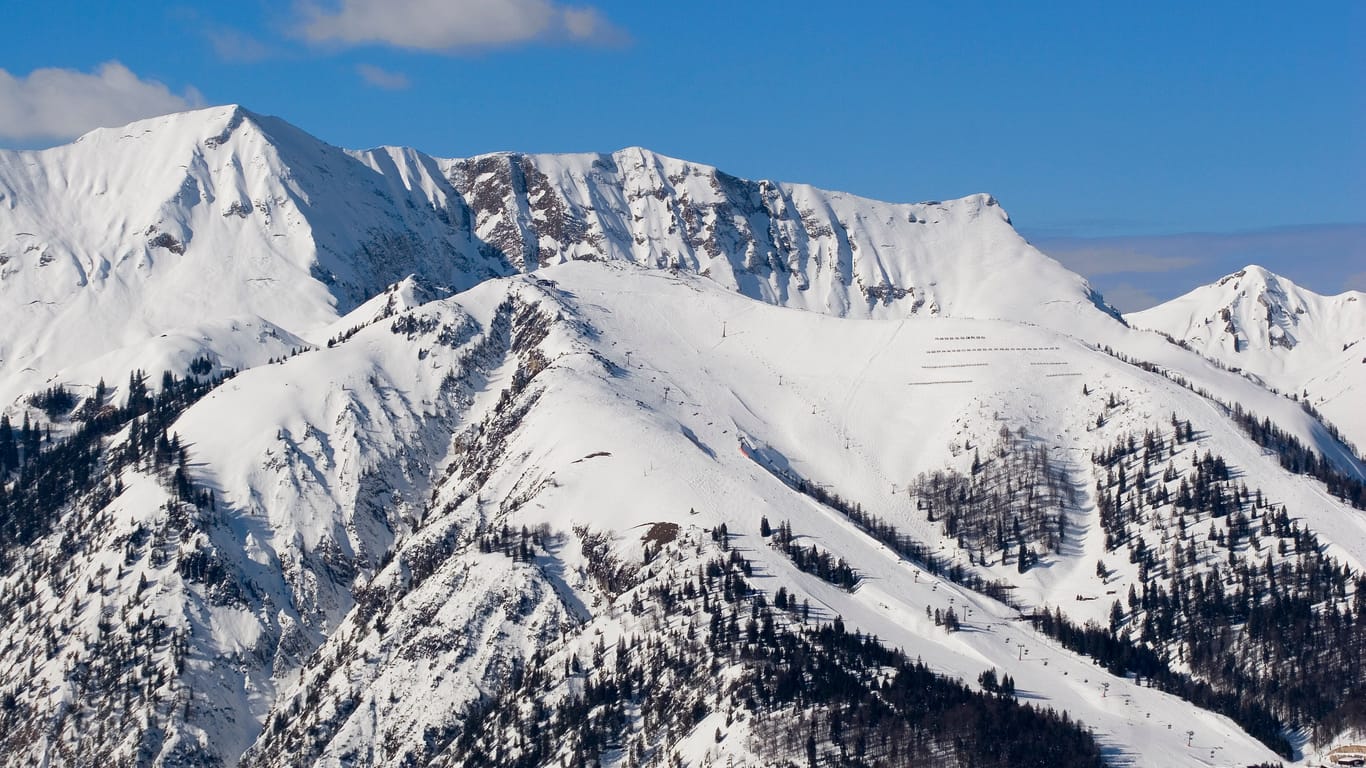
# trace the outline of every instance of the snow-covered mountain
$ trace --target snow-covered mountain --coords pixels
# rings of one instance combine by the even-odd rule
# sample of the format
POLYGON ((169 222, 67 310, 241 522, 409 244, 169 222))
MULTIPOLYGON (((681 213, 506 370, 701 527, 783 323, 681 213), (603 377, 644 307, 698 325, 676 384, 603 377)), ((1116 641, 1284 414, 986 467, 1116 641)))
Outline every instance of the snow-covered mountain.
POLYGON ((1072 326, 1097 301, 1085 282, 1025 244, 994 200, 982 195, 945 203, 893 205, 797 185, 738 179, 711 168, 633 148, 606 155, 493 155, 447 161, 398 147, 355 152, 330 147, 282 121, 232 106, 167 116, 88 134, 70 145, 40 152, 0 152, 0 282, 7 296, 0 322, 14 331, 0 341, 0 358, 9 373, 0 385, 2 403, 56 375, 75 380, 131 369, 181 368, 204 353, 225 367, 245 367, 304 345, 325 343, 325 325, 408 274, 452 291, 486 280, 572 260, 614 260, 699 272, 743 294, 775 303, 849 316, 1000 315, 1072 326))
POLYGON ((0 749, 13 765, 305 765, 818 764, 1245 765, 1301 757, 1357 722, 1366 564, 1363 464, 1297 403, 1156 334, 1127 327, 1079 277, 1026 244, 991 197, 899 206, 796 185, 748 181, 637 149, 602 155, 431 158, 408 149, 340 151, 281 122, 230 106, 95 132, 54 151, 0 153, 0 316, 15 332, 0 340, 0 398, 15 426, 13 461, 0 433, 0 670, 0 749))
POLYGON ((1366 445, 1366 349, 1366 293, 1351 290, 1331 297, 1319 295, 1254 264, 1159 306, 1126 316, 1134 326, 1162 331, 1211 359, 1255 377, 1281 392, 1306 400, 1321 412, 1359 447, 1366 445))

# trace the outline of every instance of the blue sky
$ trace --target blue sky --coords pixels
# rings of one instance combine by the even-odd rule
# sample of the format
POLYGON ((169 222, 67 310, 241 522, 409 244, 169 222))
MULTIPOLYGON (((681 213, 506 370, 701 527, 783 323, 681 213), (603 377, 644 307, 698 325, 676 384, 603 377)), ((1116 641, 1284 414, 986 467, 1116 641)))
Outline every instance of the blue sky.
POLYGON ((636 144, 747 176, 799 181, 896 201, 937 200, 986 190, 1000 198, 1022 233, 1086 275, 1125 309, 1162 299, 1255 260, 1323 293, 1366 285, 1366 57, 1359 42, 1366 27, 1366 2, 1323 2, 1296 9, 1284 3, 959 3, 774 1, 662 3, 535 0, 245 0, 215 4, 52 2, 8 7, 9 37, 0 60, 0 146, 49 146, 93 127, 189 106, 233 102, 286 119, 332 143, 353 148, 402 143, 444 157, 492 151, 605 151, 636 144))

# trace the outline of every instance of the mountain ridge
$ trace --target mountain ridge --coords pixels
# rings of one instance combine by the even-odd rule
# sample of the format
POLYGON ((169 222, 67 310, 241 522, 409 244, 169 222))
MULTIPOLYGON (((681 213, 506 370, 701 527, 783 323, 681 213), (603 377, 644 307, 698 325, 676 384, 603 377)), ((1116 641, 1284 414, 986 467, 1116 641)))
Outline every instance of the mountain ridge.
POLYGON ((613 154, 537 155, 501 153, 444 161, 410 149, 357 151, 334 148, 281 120, 230 105, 90 132, 72 144, 47 150, 0 153, 0 203, 10 211, 0 222, 0 285, 26 301, 0 304, 0 321, 21 331, 0 344, 0 361, 31 372, 8 385, 0 380, 0 402, 9 402, 58 378, 90 377, 70 369, 100 352, 121 359, 100 373, 118 379, 131 369, 183 368, 191 358, 208 355, 223 369, 246 367, 289 352, 303 340, 319 345, 318 329, 410 274, 451 293, 487 280, 574 259, 613 259, 700 272, 730 288, 771 303, 851 316, 899 316, 918 313, 1015 317, 1065 327, 1104 305, 1086 282, 1028 246, 990 196, 978 195, 945 204, 888 204, 810 187, 741 180, 712 168, 629 148, 613 154), (155 338, 166 332, 223 342, 167 350, 155 338), (51 344, 55 334, 81 343, 51 344))

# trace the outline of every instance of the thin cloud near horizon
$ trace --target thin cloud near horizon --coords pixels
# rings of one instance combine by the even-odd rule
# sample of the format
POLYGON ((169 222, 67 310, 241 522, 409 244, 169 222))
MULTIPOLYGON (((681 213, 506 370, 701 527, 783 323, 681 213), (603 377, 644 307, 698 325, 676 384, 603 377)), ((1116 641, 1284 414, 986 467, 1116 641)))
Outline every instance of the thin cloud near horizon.
POLYGON ((1319 294, 1332 295, 1351 290, 1366 290, 1366 272, 1358 268, 1366 264, 1366 222, 1282 227, 1226 233, 1183 233, 1162 235, 1030 238, 1036 247, 1074 271, 1086 276, 1117 308, 1127 312, 1141 310, 1183 294, 1251 264, 1257 264, 1319 294))

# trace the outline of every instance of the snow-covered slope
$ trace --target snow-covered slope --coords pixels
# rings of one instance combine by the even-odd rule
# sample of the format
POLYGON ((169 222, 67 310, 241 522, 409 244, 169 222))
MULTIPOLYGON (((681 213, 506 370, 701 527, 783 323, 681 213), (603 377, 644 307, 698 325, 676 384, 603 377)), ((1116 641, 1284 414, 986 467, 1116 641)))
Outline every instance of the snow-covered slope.
MULTIPOLYGON (((509 334, 542 341, 494 367, 439 473, 419 529, 366 587, 386 597, 349 618, 322 652, 318 670, 306 669, 299 698, 349 682, 358 698, 306 717, 281 716, 284 736, 269 736, 252 759, 264 765, 305 748, 327 766, 375 743, 385 765, 430 758, 417 734, 456 727, 463 704, 496 690, 497 677, 541 647, 556 655, 576 648, 586 658, 599 630, 611 638, 646 629, 612 608, 588 575, 594 567, 575 530, 611 530, 622 560, 639 561, 641 537, 659 522, 703 532, 724 522, 758 570, 814 606, 919 657, 944 673, 970 680, 989 667, 1009 669, 1033 700, 1066 710, 1098 730, 1110 749, 1156 765, 1204 764, 1211 750, 1227 762, 1252 763, 1273 757, 1234 728, 1175 699, 1104 674, 1012 620, 1015 611, 924 573, 830 509, 799 494, 772 472, 776 465, 855 501, 921 541, 945 541, 938 525, 926 521, 905 490, 919 473, 970 462, 969 444, 982 444, 1004 425, 1051 446, 1084 482, 1092 452, 1127 431, 1163 427, 1172 413, 1191 414, 1206 433, 1197 450, 1215 450, 1258 478, 1284 474, 1197 395, 1053 332, 1004 322, 939 319, 850 321, 762 306, 685 276, 585 265, 549 269, 545 280, 490 284, 455 300, 473 317, 491 318, 510 292, 524 319, 509 334), (804 539, 849 560, 866 580, 851 594, 801 573, 757 535, 761 518, 789 521, 804 539), (502 528, 550 531, 551 540, 528 568, 476 550, 480 534, 502 528), (966 633, 946 633, 926 617, 926 608, 970 610, 966 633), (977 339, 971 363, 947 363, 961 339, 977 339), (423 689, 422 706, 400 694, 423 689), (1112 409, 1104 401, 1113 392, 1125 403, 1112 409), (1111 415, 1104 429, 1093 428, 1099 413, 1111 415), (1091 382, 1092 395, 1080 398, 1081 383, 1091 382), (1188 729, 1201 736, 1186 747, 1188 729)), ((1097 579, 1094 564, 1108 553, 1092 507, 1078 498, 1069 545, 1023 576, 999 558, 981 574, 1013 582, 1023 604, 1060 606, 1079 620, 1103 620, 1111 602, 1094 597, 1142 583, 1122 559, 1109 559, 1115 574, 1097 579)), ((1286 478, 1271 492, 1320 531, 1331 532, 1336 554, 1357 567, 1366 559, 1366 524, 1306 484, 1286 478)), ((204 434, 242 408, 207 400, 180 423, 187 434, 204 434)), ((244 439, 235 432, 195 442, 230 454, 244 439)), ((268 416, 250 430, 267 435, 279 419, 268 416)), ((348 341, 372 346, 385 331, 348 341)), ((307 363, 307 355, 280 368, 282 374, 307 363)))
MULTIPOLYGON (((1013 676, 1016 700, 1063 711, 1090 727, 1110 763, 1144 765, 1254 764, 1276 759, 1266 742, 1310 740, 1266 722, 1340 730, 1339 700, 1296 688, 1345 656, 1327 634, 1359 626, 1366 601, 1366 519, 1320 479, 1366 478, 1366 467, 1296 403, 1192 351, 1120 322, 1082 280, 1026 244, 991 197, 898 206, 788 183, 752 182, 634 148, 607 155, 498 155, 443 161, 406 149, 339 151, 279 121, 232 107, 158 118, 47 151, 0 153, 0 319, 16 330, 0 340, 0 402, 41 426, 0 488, 3 531, 25 546, 0 548, 0 746, 13 764, 262 765, 560 764, 597 749, 606 764, 764 764, 808 760, 797 725, 834 735, 841 704, 756 704, 779 659, 715 641, 750 615, 791 645, 841 624, 969 685, 991 668, 1013 676), (1127 666, 1032 626, 1047 611, 1114 629, 1112 640, 1152 655, 1127 666), (1319 477, 1293 474, 1230 418, 1233 404, 1271 422, 1316 458, 1319 477), (761 529, 764 520, 853 567, 855 584, 820 577, 761 529), (1313 659, 1287 651, 1277 612, 1255 624, 1243 614, 1276 606, 1316 628, 1313 659), (101 378, 114 386, 105 398, 44 413, 25 398, 58 382, 84 398, 101 378), (623 709, 574 710, 584 698, 640 676, 623 709), (156 399, 124 384, 132 370, 170 371, 156 399), (1232 692, 1239 711, 1212 699, 1183 674, 1232 692), (1194 603, 1218 632, 1193 625, 1194 603)), ((833 761, 849 744, 826 735, 813 748, 833 761)), ((861 691, 883 690, 893 667, 868 673, 861 691)), ((956 759, 931 737, 917 748, 947 762, 956 759)))
MULTIPOLYGON (((73 561, 70 583, 99 582, 121 562, 119 583, 101 601, 39 590, 44 610, 87 622, 33 673, 66 693, 58 699, 20 685, 21 704, 64 724, 55 738, 69 738, 80 719, 104 723, 97 694, 64 673, 99 651, 98 616, 148 604, 187 650, 160 696, 176 702, 162 721, 161 757, 212 756, 228 761, 264 727, 253 763, 340 765, 368 753, 378 765, 435 759, 465 720, 465 707, 500 690, 534 657, 588 657, 596 640, 646 631, 592 575, 605 555, 629 565, 642 560, 641 537, 659 523, 675 523, 688 540, 725 523, 772 598, 779 586, 815 609, 914 654, 939 672, 970 681, 990 667, 1009 671, 1028 700, 1066 710, 1092 727, 1111 754, 1166 765, 1204 765, 1210 755, 1243 765, 1273 756, 1226 719, 1103 671, 1019 622, 1017 611, 930 574, 790 484, 794 476, 830 490, 963 564, 977 552, 947 536, 905 490, 921 473, 967 466, 1006 429, 1049 448, 1076 485, 1089 486, 1091 455, 1126 434, 1167 427, 1172 414, 1197 421, 1201 435, 1193 450, 1222 455, 1329 542, 1332 554, 1357 569, 1366 561, 1366 525, 1309 481, 1287 475, 1196 393, 1053 331, 1004 321, 939 318, 852 320, 765 306, 693 276, 599 263, 548 268, 543 277, 491 281, 455 298, 417 305, 411 287, 399 286, 348 319, 363 328, 334 345, 242 373, 191 407, 172 427, 192 450, 195 483, 216 495, 169 550, 128 550, 129 530, 166 531, 176 509, 153 481, 129 478, 108 508, 120 523, 90 545, 114 553, 73 561), (848 592, 802 572, 757 535, 764 516, 853 564, 864 581, 848 592), (538 532, 528 563, 480 550, 484 537, 522 529, 538 532), (928 616, 951 608, 963 615, 967 631, 945 632, 928 616), (601 551, 583 544, 594 530, 613 542, 601 551)), ((996 552, 971 571, 1012 584, 1020 606, 1059 606, 1077 621, 1104 620, 1112 594, 1143 583, 1132 566, 1109 553, 1093 502, 1083 495, 1065 503, 1066 541, 1024 574, 996 552), (1110 563, 1106 578, 1095 575, 1097 559, 1110 563)), ((694 571, 698 559, 673 549, 651 572, 625 584, 641 590, 694 571)), ((20 659, 39 637, 10 641, 20 659)))
POLYGON ((1156 307, 1126 316, 1134 326, 1161 331, 1225 366, 1252 375, 1276 390, 1308 400, 1361 449, 1366 443, 1366 346, 1366 293, 1352 290, 1332 297, 1319 295, 1263 268, 1253 265, 1156 307))

